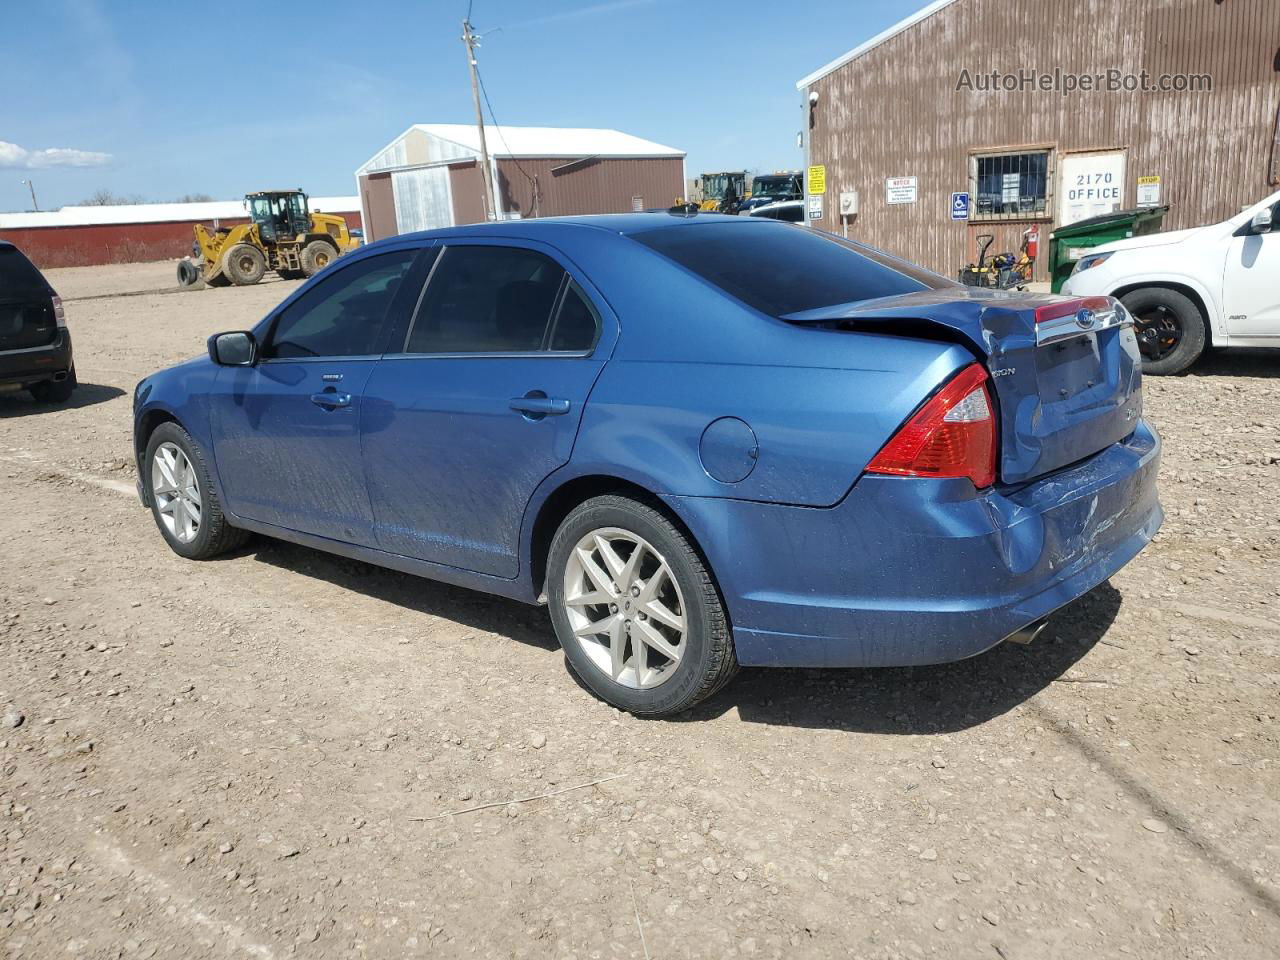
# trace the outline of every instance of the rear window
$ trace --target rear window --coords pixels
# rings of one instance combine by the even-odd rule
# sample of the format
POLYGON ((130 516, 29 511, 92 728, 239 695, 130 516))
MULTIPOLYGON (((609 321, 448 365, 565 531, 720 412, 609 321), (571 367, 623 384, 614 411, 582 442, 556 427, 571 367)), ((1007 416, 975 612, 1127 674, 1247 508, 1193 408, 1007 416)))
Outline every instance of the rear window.
POLYGON ((766 225, 759 223, 727 223, 673 226, 631 235, 635 240, 665 256, 757 310, 776 318, 821 307, 953 286, 949 280, 875 250, 807 228, 784 225, 766 225))
POLYGON ((0 244, 0 294, 13 291, 49 291, 48 283, 34 266, 16 247, 0 244))

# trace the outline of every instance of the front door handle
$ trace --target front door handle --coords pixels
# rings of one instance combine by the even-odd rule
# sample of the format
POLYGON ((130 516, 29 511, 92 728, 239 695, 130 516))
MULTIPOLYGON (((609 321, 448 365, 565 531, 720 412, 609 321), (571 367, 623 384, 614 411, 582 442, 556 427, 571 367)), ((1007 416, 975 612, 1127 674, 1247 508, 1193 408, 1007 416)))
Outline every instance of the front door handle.
POLYGON ((512 410, 519 412, 532 419, 540 419, 546 416, 557 416, 569 413, 571 406, 570 401, 565 399, 549 397, 539 391, 532 391, 530 395, 509 400, 509 405, 512 410))
POLYGON ((350 407, 352 399, 351 394, 332 392, 327 391, 318 393, 312 394, 310 398, 313 403, 317 405, 330 410, 343 407, 350 407))

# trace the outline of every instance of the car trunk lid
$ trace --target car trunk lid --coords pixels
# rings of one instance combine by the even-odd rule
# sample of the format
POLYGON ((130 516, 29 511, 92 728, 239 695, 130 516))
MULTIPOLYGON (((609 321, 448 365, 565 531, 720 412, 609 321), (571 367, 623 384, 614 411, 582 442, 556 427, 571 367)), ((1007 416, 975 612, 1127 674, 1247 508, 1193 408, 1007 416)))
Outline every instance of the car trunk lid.
POLYGON ((1132 433, 1141 414, 1141 362, 1132 328, 1122 306, 1109 298, 1077 299, 969 289, 947 288, 809 310, 781 318, 789 322, 958 342, 968 347, 987 365, 1000 416, 1000 480, 1007 484, 1020 484, 1087 458, 1132 433))

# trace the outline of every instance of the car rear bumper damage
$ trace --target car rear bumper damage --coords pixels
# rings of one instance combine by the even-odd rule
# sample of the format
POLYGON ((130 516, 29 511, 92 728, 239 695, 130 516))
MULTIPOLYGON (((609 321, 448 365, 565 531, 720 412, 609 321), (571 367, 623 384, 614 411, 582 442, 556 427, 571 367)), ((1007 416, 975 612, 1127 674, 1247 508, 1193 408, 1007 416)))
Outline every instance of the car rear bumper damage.
POLYGON ((72 349, 70 333, 65 329, 60 329, 53 343, 17 350, 0 351, 0 384, 32 384, 52 380, 65 379, 72 365, 72 349))
POLYGON ((1155 489, 1161 441, 1144 420, 1131 435, 1080 463, 1024 485, 977 494, 968 480, 864 476, 837 507, 818 509, 709 498, 668 498, 710 556, 730 611, 738 657, 744 665, 835 667, 918 665, 954 661, 978 654, 1006 639, 1024 642, 1046 616, 1092 589, 1124 566, 1151 541, 1164 519, 1155 489))

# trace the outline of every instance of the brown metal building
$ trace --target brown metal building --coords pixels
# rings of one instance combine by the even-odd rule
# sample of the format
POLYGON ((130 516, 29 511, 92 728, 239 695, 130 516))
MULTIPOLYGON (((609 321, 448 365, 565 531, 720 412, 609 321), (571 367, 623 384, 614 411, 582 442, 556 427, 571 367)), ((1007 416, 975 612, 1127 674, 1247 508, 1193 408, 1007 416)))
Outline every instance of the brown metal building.
MULTIPOLYGON (((600 129, 486 126, 486 137, 502 219, 617 212, 672 205, 684 191, 684 152, 617 131, 600 129)), ((410 128, 356 171, 366 234, 373 240, 419 230, 484 221, 484 186, 477 127, 459 124, 419 124, 410 128)))
POLYGON ((1049 233, 1056 226, 1102 213, 1144 205, 1170 205, 1165 231, 1217 222, 1264 197, 1280 182, 1280 0, 936 0, 905 20, 799 81, 807 127, 805 142, 813 180, 825 172, 825 194, 812 182, 808 199, 811 223, 867 242, 950 275, 975 256, 977 235, 995 234, 994 251, 1018 249, 1025 230, 1040 224, 1041 250, 1036 276, 1045 278, 1049 233), (956 193, 968 195, 968 218, 951 214, 956 193), (841 194, 857 211, 841 218, 841 194))

